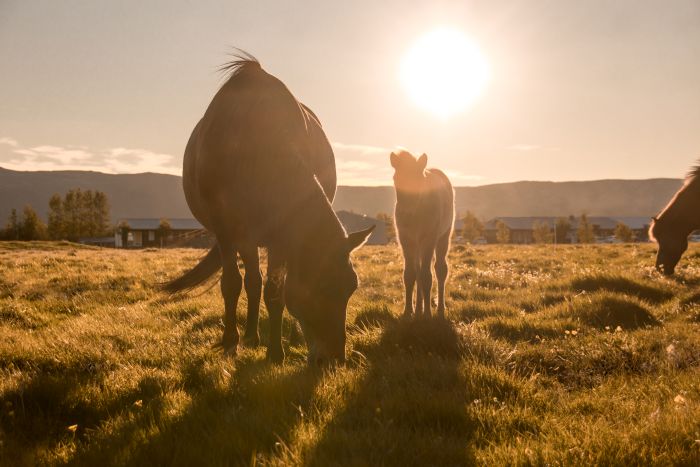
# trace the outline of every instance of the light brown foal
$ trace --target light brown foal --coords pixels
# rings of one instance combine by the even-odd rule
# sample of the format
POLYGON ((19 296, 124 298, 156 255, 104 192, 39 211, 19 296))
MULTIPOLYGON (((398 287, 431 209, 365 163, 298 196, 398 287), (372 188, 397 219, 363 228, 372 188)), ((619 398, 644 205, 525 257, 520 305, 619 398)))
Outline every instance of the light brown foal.
POLYGON ((415 311, 416 316, 431 314, 431 299, 432 279, 431 264, 435 256, 435 271, 438 287, 437 315, 444 318, 445 308, 445 284, 448 273, 447 255, 454 222, 454 191, 448 177, 439 169, 426 169, 427 158, 426 153, 417 158, 405 151, 390 154, 391 165, 395 169, 394 182, 396 193, 395 220, 397 235, 404 255, 405 315, 411 315, 413 311, 413 287, 417 283, 415 311))

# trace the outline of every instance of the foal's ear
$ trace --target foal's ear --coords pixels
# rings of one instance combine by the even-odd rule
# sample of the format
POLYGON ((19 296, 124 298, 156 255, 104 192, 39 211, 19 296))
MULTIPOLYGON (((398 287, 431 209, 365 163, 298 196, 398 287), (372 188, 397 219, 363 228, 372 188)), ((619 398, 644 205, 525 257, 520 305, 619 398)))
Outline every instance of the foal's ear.
POLYGON ((373 225, 368 228, 360 231, 350 233, 346 241, 348 246, 348 251, 352 251, 360 247, 365 243, 376 226, 377 225, 373 225))
POLYGON ((417 161, 419 166, 421 170, 424 170, 426 168, 427 164, 427 156, 424 152, 418 159, 417 161))
POLYGON ((394 168, 397 168, 398 162, 398 156, 393 152, 391 152, 390 157, 391 166, 394 168))

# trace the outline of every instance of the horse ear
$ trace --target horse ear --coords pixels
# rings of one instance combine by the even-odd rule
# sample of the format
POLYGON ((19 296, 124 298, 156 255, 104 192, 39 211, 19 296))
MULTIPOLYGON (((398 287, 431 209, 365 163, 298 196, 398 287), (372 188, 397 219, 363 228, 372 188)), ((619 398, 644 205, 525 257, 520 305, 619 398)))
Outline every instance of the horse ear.
POLYGON ((650 219, 652 219, 652 221, 657 222, 658 220, 658 218, 654 216, 650 219))
POLYGON ((391 152, 390 157, 391 166, 394 168, 397 168, 398 162, 398 156, 393 152, 391 152))
POLYGON ((360 247, 365 243, 376 226, 377 225, 373 225, 368 228, 360 231, 349 233, 347 240, 348 250, 352 251, 360 247))
POLYGON ((427 156, 424 152, 418 159, 418 164, 421 169, 422 170, 424 170, 426 168, 427 164, 427 156))

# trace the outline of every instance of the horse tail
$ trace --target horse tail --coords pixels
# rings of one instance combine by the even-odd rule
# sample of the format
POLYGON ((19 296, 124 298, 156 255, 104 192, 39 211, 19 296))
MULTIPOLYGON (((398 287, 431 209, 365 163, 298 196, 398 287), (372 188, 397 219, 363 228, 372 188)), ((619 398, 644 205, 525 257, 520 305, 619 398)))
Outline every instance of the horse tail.
POLYGON ((184 291, 189 291, 204 283, 209 279, 222 267, 220 253, 216 244, 199 263, 181 276, 177 278, 160 285, 160 289, 165 292, 172 294, 184 291))

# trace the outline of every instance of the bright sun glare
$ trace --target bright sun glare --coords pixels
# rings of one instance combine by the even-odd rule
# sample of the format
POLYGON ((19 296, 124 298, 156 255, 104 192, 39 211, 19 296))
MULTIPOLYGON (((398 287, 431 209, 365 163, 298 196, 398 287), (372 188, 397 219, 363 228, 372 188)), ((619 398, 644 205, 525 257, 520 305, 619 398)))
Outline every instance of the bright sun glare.
POLYGON ((400 79, 407 92, 418 106, 444 119, 448 118, 468 108, 482 93, 490 78, 490 70, 489 65, 477 46, 458 30, 443 28, 428 33, 417 40, 403 58, 400 71, 400 79))

